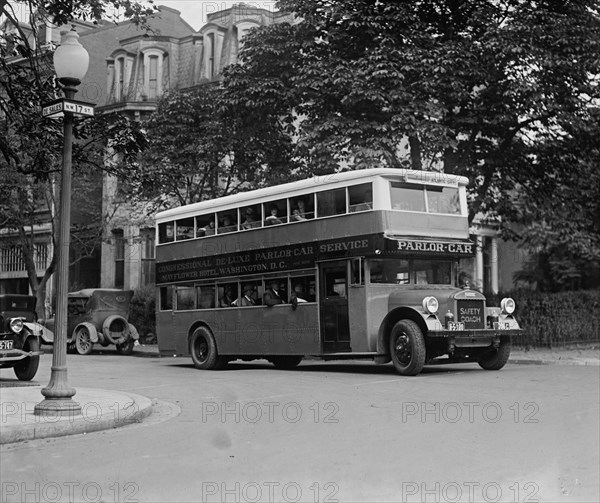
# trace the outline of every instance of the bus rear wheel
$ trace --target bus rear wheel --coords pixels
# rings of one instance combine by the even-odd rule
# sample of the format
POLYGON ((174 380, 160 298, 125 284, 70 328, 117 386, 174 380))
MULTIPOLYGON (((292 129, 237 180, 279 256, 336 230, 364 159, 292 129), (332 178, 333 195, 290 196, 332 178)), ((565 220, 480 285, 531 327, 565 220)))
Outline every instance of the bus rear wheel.
POLYGON ((195 367, 199 369, 210 370, 217 370, 223 368, 227 363, 227 359, 218 355, 216 343, 212 334, 206 327, 198 327, 191 335, 189 343, 189 350, 195 367))
POLYGON ((292 356, 273 356, 268 359, 277 369, 291 369, 296 367, 303 360, 303 356, 294 355, 292 356))
POLYGON ((421 330, 417 324, 411 320, 401 320, 396 323, 392 329, 390 337, 390 351, 392 361, 397 372, 402 375, 411 376, 419 374, 422 370, 424 366, 426 357, 426 350, 424 338, 421 330))
POLYGON ((505 341, 501 341, 497 350, 495 349, 481 357, 478 362, 481 367, 486 370, 499 370, 505 366, 509 359, 511 348, 510 342, 505 341))

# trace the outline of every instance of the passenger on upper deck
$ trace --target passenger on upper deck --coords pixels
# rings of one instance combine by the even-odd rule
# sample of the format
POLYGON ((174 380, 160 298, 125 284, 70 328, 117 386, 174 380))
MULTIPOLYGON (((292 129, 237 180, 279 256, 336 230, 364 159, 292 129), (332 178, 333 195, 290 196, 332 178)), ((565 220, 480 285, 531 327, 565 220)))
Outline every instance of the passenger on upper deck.
POLYGON ((270 212, 269 216, 266 217, 265 221, 265 225, 274 225, 281 224, 283 223, 281 219, 277 216, 278 212, 278 210, 277 206, 273 204, 269 208, 269 212, 270 212))
POLYGON ((202 235, 214 235, 215 233, 215 224, 214 219, 209 221, 208 225, 202 228, 201 231, 203 231, 204 234, 202 235))
POLYGON ((371 189, 364 190, 363 198, 362 202, 355 205, 351 205, 350 210, 352 212, 357 212, 371 210, 372 208, 372 193, 371 189))
POLYGON ((233 221, 232 217, 228 214, 227 214, 223 216, 223 219, 219 226, 219 231, 220 233, 224 233, 231 232, 237 230, 237 226, 233 221))
POLYGON ((297 208, 295 208, 292 212, 292 214, 290 220, 293 221, 302 221, 307 219, 305 204, 305 202, 301 199, 300 198, 297 202, 297 208))
POLYGON ((254 209, 252 207, 248 207, 245 211, 245 220, 242 222, 241 227, 244 230, 253 228, 260 227, 260 221, 257 220, 254 213, 254 209))

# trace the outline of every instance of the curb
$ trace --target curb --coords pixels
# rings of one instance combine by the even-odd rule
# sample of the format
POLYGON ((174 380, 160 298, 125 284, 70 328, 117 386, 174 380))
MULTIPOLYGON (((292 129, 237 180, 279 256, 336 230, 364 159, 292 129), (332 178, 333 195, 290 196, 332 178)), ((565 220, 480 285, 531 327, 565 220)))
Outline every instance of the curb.
POLYGON ((510 358, 508 362, 513 364, 536 365, 551 365, 574 366, 593 366, 597 367, 600 366, 600 360, 579 360, 557 359, 514 359, 510 358))
POLYGON ((82 409, 82 415, 59 417, 51 415, 39 416, 33 413, 35 405, 43 399, 40 386, 23 388, 3 388, 1 394, 0 445, 23 441, 87 433, 116 428, 140 422, 152 413, 152 401, 147 397, 127 392, 92 389, 79 389, 74 400, 79 403, 82 409))

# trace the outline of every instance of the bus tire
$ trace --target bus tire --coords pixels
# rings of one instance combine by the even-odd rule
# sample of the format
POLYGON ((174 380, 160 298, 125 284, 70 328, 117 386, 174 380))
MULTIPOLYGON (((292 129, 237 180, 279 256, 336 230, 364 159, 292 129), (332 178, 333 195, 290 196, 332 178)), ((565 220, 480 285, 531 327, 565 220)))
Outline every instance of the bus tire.
POLYGON ((195 329, 190 338, 189 343, 189 349, 194 365, 197 369, 212 370, 218 370, 224 368, 227 363, 227 359, 218 355, 216 343, 212 334, 206 327, 201 326, 195 329))
MULTIPOLYGON (((39 362, 40 358, 38 354, 34 356, 30 356, 18 361, 14 366, 13 370, 17 378, 21 381, 31 381, 36 374, 39 366, 39 362)), ((38 339, 31 335, 26 341, 23 349, 26 351, 31 351, 36 352, 40 351, 40 344, 38 339)))
POLYGON ((479 359, 478 363, 480 367, 486 370, 499 370, 505 366, 509 358, 511 350, 511 345, 509 341, 502 340, 497 350, 495 349, 485 354, 479 359))
POLYGON ((297 367, 302 360, 304 356, 296 355, 292 355, 288 356, 273 356, 268 359, 277 369, 287 370, 285 369, 291 369, 297 367))
POLYGON ((391 332, 389 341, 390 353, 393 364, 397 372, 402 375, 411 376, 418 375, 422 370, 424 366, 426 357, 426 352, 425 341, 421 330, 417 324, 411 320, 400 320, 394 326, 391 332))

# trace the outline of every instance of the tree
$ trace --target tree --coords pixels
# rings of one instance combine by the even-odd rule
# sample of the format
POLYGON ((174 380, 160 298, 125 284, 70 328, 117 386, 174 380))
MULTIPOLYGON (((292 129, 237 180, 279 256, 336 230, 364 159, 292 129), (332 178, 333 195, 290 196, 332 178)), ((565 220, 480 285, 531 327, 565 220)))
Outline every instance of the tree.
MULTIPOLYGON (((13 240, 3 239, 3 243, 19 254, 25 263, 32 292, 38 297, 38 316, 44 317, 45 286, 56 268, 56 256, 50 257, 46 271, 41 279, 36 274, 36 248, 35 235, 42 224, 55 242, 55 180, 61 169, 62 123, 45 119, 40 116, 39 105, 53 99, 58 94, 51 63, 52 51, 33 43, 40 23, 51 19, 56 25, 63 25, 73 18, 100 20, 110 6, 119 8, 138 22, 143 22, 142 16, 151 14, 152 10, 142 7, 139 3, 126 0, 105 1, 95 0, 71 2, 26 1, 18 5, 19 11, 15 10, 15 4, 0 0, 0 12, 5 28, 0 34, 0 170, 0 222, 2 229, 12 230, 13 240), (34 14, 27 31, 20 22, 18 14, 25 9, 34 14)), ((111 142, 115 147, 115 154, 124 157, 134 156, 140 147, 142 137, 136 125, 122 118, 109 121, 104 117, 91 120, 78 121, 74 131, 73 160, 75 180, 81 184, 80 175, 93 168, 103 168, 106 144, 111 142)), ((98 227, 80 222, 74 229, 74 260, 79 260, 95 247, 99 236, 98 227)))
MULTIPOLYGON (((470 220, 477 215, 500 216, 507 227, 515 221, 532 223, 532 218, 517 216, 517 201, 535 199, 538 186, 551 190, 553 180, 560 180, 564 195, 580 189, 571 174, 574 165, 583 170, 596 161, 590 149, 575 149, 580 131, 598 131, 590 110, 599 103, 600 5, 597 0, 564 1, 498 0, 424 0, 416 2, 380 2, 372 0, 280 0, 279 9, 296 13, 299 22, 256 29, 246 38, 241 55, 242 64, 226 69, 224 81, 225 95, 232 106, 240 105, 247 121, 268 120, 272 128, 293 136, 295 148, 290 154, 307 172, 318 173, 376 165, 436 169, 469 177, 470 220), (553 170, 532 163, 531 159, 553 161, 553 170), (570 162, 554 162, 568 155, 570 162)), ((585 244, 597 242, 597 227, 579 226, 580 232, 571 236, 585 252, 580 258, 585 261, 595 249, 585 244)), ((555 224, 552 209, 538 204, 533 214, 555 224)), ((590 216, 587 207, 578 206, 570 210, 590 216)), ((590 205, 579 197, 572 204, 590 205)))
POLYGON ((284 153, 292 148, 288 137, 271 137, 266 127, 268 122, 256 121, 249 124, 239 110, 234 113, 223 104, 221 88, 212 84, 206 84, 190 89, 180 90, 174 89, 164 94, 159 101, 156 110, 143 125, 147 135, 148 148, 137 162, 121 162, 112 167, 112 173, 122 181, 121 188, 134 200, 145 203, 149 213, 176 205, 182 205, 217 197, 264 184, 267 179, 271 182, 289 172, 289 164, 284 153))

